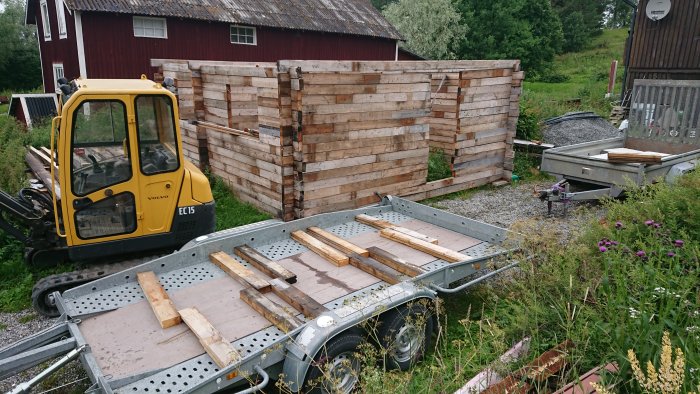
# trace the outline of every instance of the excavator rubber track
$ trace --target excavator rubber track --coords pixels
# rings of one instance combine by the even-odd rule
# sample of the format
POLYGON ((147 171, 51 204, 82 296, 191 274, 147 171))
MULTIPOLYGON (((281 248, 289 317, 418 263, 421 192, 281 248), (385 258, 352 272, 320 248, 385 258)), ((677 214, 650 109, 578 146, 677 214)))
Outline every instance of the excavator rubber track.
POLYGON ((41 279, 35 284, 32 290, 32 304, 35 310, 41 314, 48 317, 59 317, 59 312, 54 304, 53 293, 57 291, 61 292, 133 267, 163 256, 165 254, 159 254, 108 263, 87 265, 83 268, 78 270, 48 276, 41 279))

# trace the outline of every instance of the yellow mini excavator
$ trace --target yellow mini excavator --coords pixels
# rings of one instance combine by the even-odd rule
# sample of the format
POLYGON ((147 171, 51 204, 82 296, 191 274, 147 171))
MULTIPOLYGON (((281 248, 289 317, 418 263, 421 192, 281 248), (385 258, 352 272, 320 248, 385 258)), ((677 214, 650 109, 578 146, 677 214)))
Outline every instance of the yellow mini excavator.
POLYGON ((37 267, 47 267, 66 261, 74 261, 84 268, 78 271, 45 277, 36 283, 32 296, 33 306, 42 314, 50 316, 58 313, 51 300, 51 293, 82 284, 141 262, 144 254, 158 255, 170 252, 197 236, 213 232, 215 228, 214 200, 208 180, 201 171, 183 157, 177 103, 168 80, 161 85, 143 77, 135 80, 78 79, 70 82, 64 79, 59 80, 61 93, 58 116, 53 119, 50 152, 50 170, 45 170, 43 185, 23 189, 16 198, 0 190, 0 228, 25 243, 27 263, 37 267))

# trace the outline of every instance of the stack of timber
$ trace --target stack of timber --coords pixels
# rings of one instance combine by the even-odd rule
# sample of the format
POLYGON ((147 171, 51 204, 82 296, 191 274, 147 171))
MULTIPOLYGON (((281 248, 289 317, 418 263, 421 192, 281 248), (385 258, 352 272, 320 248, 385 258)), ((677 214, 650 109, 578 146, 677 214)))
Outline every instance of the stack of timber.
POLYGON ((161 69, 162 76, 174 78, 178 87, 181 119, 188 122, 183 128, 183 144, 188 158, 203 167, 209 165, 213 173, 227 180, 231 188, 241 199, 285 220, 365 205, 378 201, 378 194, 393 194, 419 200, 511 178, 513 166, 513 148, 523 74, 515 60, 483 61, 280 61, 276 63, 153 60, 152 64, 161 69), (445 153, 451 165, 452 177, 427 183, 428 149, 438 149, 445 153))
POLYGON ((291 143, 291 119, 284 119, 280 112, 284 104, 289 103, 288 93, 285 101, 281 96, 279 76, 274 64, 241 65, 235 64, 226 65, 201 63, 200 70, 203 85, 204 107, 204 120, 197 124, 205 128, 209 155, 209 163, 212 173, 225 179, 240 199, 285 220, 293 219, 293 166, 292 146, 283 146, 283 135, 286 134, 291 143))
POLYGON ((453 177, 428 183, 420 187, 404 191, 408 197, 414 199, 422 199, 479 186, 504 179, 509 180, 512 175, 514 153, 513 144, 519 112, 519 99, 523 74, 519 69, 519 64, 515 63, 511 67, 465 70, 453 72, 434 73, 432 77, 432 94, 433 110, 430 120, 430 144, 432 148, 441 150, 450 162, 453 177))
POLYGON ((307 72, 298 67, 290 73, 292 80, 292 109, 294 134, 294 168, 295 172, 294 203, 296 217, 303 217, 319 213, 353 208, 379 201, 377 194, 401 194, 402 190, 424 184, 427 176, 428 134, 429 128, 426 117, 430 114, 430 75, 397 71, 389 72, 335 72, 315 71, 307 72))
POLYGON ((190 65, 187 61, 173 60, 157 63, 161 72, 156 74, 154 79, 159 80, 170 78, 174 80, 177 93, 183 154, 189 160, 200 168, 208 167, 208 155, 206 137, 206 130, 193 125, 191 121, 196 119, 203 114, 202 90, 201 79, 198 70, 192 70, 190 65))
POLYGON ((206 136, 207 132, 205 128, 187 121, 180 120, 180 128, 182 144, 182 148, 184 157, 195 165, 200 168, 208 167, 209 163, 208 153, 207 138, 206 136))

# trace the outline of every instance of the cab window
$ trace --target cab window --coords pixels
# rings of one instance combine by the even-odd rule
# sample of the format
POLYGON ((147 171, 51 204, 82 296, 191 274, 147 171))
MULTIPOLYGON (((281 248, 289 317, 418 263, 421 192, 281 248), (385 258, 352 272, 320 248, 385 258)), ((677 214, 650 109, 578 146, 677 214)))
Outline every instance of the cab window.
POLYGON ((104 199, 86 206, 75 212, 75 220, 78 237, 82 239, 89 239, 131 233, 137 230, 136 209, 136 205, 134 195, 128 192, 124 192, 104 199))
POLYGON ((130 179, 132 175, 130 158, 128 150, 129 145, 125 104, 117 100, 88 100, 81 103, 73 115, 71 171, 71 181, 73 193, 79 196, 83 196, 98 190, 130 179))
POLYGON ((179 159, 177 148, 176 127, 175 129, 173 106, 170 97, 163 95, 144 95, 137 97, 135 101, 138 135, 140 167, 143 174, 148 175, 176 171, 179 167, 179 159))

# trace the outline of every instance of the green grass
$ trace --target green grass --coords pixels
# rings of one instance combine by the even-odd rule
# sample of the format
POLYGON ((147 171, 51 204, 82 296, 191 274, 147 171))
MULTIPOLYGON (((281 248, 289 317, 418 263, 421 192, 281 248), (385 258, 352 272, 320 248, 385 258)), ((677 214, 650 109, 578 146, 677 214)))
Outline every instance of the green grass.
POLYGON ((215 176, 209 176, 210 181, 214 198, 216 202, 216 214, 217 222, 216 227, 217 231, 265 220, 272 218, 269 214, 260 211, 250 204, 241 202, 233 195, 223 179, 215 176))
POLYGON ((3 331, 7 329, 7 325, 6 325, 2 323, 0 323, 0 331, 3 331))
POLYGON ((431 149, 429 154, 428 169, 427 181, 429 182, 437 180, 444 179, 452 177, 452 172, 448 156, 444 154, 441 150, 437 149, 431 149))
POLYGON ((525 106, 534 110, 540 119, 558 116, 571 111, 593 111, 606 118, 608 117, 612 107, 611 102, 618 99, 624 70, 622 64, 625 41, 627 34, 627 29, 604 30, 600 36, 596 36, 586 50, 574 53, 569 53, 557 56, 551 72, 556 75, 561 75, 568 78, 566 82, 553 83, 534 81, 526 75, 523 85, 522 101, 525 106), (609 69, 612 60, 619 60, 616 86, 616 92, 613 98, 609 99, 604 98, 607 87, 609 69), (581 99, 581 105, 566 102, 571 99, 581 99))

